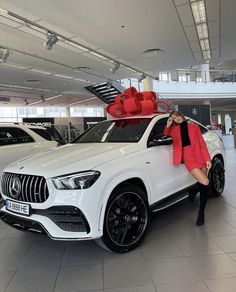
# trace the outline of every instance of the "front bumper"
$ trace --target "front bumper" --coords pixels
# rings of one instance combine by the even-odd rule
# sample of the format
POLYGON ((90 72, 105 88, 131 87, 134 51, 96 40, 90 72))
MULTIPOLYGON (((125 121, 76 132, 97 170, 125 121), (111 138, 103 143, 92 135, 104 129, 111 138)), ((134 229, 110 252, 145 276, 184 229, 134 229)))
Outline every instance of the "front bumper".
POLYGON ((67 205, 63 206, 55 206, 45 209, 35 209, 31 208, 30 212, 30 216, 26 216, 19 214, 17 214, 7 210, 5 205, 5 201, 3 199, 2 205, 3 205, 0 211, 0 218, 7 224, 19 230, 28 231, 45 234, 54 239, 72 239, 76 240, 83 239, 90 239, 92 238, 88 235, 91 230, 88 222, 81 210, 76 207, 67 205))

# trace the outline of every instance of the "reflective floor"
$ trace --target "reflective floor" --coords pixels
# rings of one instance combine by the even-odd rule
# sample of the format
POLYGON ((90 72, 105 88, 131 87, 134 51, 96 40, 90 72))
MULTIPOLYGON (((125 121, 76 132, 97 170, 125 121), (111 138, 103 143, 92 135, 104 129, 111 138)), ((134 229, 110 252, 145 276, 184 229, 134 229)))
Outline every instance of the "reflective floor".
POLYGON ((40 235, 36 235, 17 231, 0 222, 0 291, 15 292, 45 292, 49 291, 64 292, 90 291, 105 292, 207 292, 236 292, 236 286, 236 154, 236 148, 227 148, 226 186, 222 197, 209 199, 206 211, 206 226, 196 227, 195 223, 197 212, 197 201, 193 206, 187 200, 152 217, 150 229, 142 245, 131 253, 120 255, 108 253, 92 242, 74 242, 70 243, 53 241, 40 235))

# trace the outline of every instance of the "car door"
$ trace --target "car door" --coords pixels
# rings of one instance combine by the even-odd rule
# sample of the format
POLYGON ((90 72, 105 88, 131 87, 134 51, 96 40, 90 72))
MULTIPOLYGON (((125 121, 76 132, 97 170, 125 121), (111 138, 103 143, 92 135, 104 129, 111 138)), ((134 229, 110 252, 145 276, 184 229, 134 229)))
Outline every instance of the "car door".
POLYGON ((183 164, 176 166, 173 165, 173 144, 169 145, 161 145, 149 147, 148 145, 150 141, 154 138, 159 138, 163 136, 164 128, 166 124, 168 118, 166 117, 158 120, 153 127, 150 133, 147 141, 147 145, 146 158, 149 163, 146 167, 151 184, 152 191, 153 195, 152 202, 153 203, 170 195, 194 183, 194 179, 192 177, 188 172, 183 164))

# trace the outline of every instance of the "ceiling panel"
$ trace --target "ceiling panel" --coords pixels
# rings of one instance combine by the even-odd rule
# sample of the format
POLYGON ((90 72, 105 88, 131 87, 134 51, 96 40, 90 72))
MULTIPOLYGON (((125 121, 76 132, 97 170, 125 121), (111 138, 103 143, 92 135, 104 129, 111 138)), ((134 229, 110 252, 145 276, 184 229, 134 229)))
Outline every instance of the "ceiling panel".
MULTIPOLYGON (((0 6, 45 27, 109 57, 153 76, 157 76, 158 72, 193 66, 204 63, 200 49, 188 0, 150 0, 146 1, 136 0, 123 1, 107 0, 92 1, 76 0, 56 0, 52 1, 44 0, 36 1, 14 0, 0 0, 0 6), (147 58, 142 55, 142 51, 154 48, 161 48, 165 52, 161 55, 147 58)), ((66 103, 71 98, 75 98, 70 92, 76 92, 81 96, 87 91, 83 88, 87 85, 86 79, 90 84, 103 82, 109 79, 113 80, 137 77, 134 73, 122 67, 113 74, 111 70, 113 66, 111 63, 86 53, 79 49, 71 48, 59 39, 51 50, 46 50, 43 44, 47 38, 45 33, 32 32, 30 27, 16 24, 12 28, 12 23, 0 16, 0 32, 1 46, 13 48, 7 62, 11 64, 25 66, 29 70, 23 70, 0 64, 1 83, 7 86, 18 86, 20 94, 32 94, 35 88, 35 96, 40 98, 40 88, 46 90, 47 94, 51 95, 56 92, 63 93, 62 103, 64 98, 66 103), (47 71, 52 74, 65 75, 75 79, 70 79, 31 71, 31 69, 47 71), (74 70, 75 66, 89 67, 89 71, 83 72, 74 70), (30 85, 24 82, 28 79, 39 80, 39 84, 30 85), (20 87, 26 86, 33 87, 25 92, 20 87)), ((229 60, 236 59, 236 48, 235 18, 236 0, 205 0, 209 25, 209 31, 212 48, 212 65, 229 60)))

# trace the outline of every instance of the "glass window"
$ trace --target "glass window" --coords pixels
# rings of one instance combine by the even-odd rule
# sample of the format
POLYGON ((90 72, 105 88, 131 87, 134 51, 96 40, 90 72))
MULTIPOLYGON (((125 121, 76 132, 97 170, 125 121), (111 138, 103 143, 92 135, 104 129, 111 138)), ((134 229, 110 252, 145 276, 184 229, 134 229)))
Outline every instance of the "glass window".
POLYGON ((155 125, 154 125, 152 130, 149 136, 148 141, 148 142, 151 141, 156 138, 160 137, 164 135, 164 129, 167 123, 167 121, 168 117, 164 118, 163 118, 157 121, 155 125))
POLYGON ((5 145, 16 144, 25 143, 34 142, 33 138, 26 133, 26 132, 21 129, 12 127, 6 128, 8 127, 0 127, 0 145, 5 145))
POLYGON ((43 138, 47 140, 51 141, 53 140, 51 136, 47 132, 45 129, 37 128, 30 128, 31 130, 43 138))
POLYGON ((112 121, 108 121, 102 122, 94 126, 85 132, 73 141, 73 143, 98 143, 111 142, 115 143, 116 142, 120 143, 125 142, 138 142, 141 138, 151 120, 150 118, 136 118, 134 119, 128 119, 112 121))

